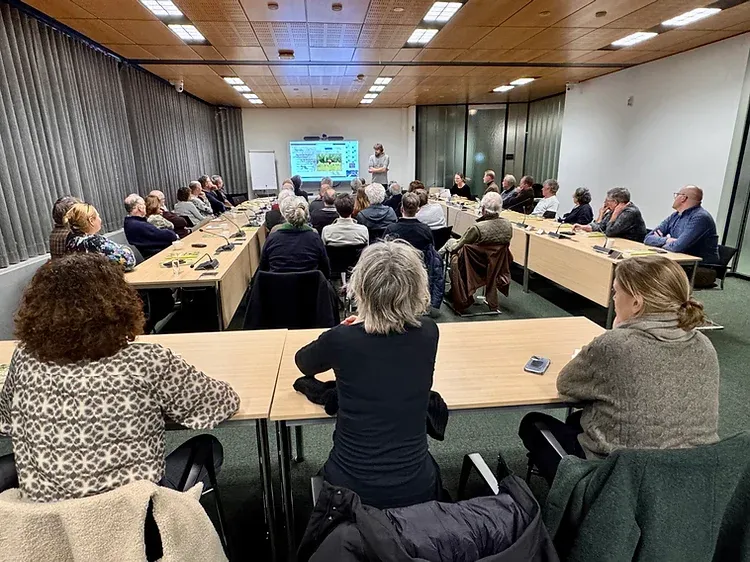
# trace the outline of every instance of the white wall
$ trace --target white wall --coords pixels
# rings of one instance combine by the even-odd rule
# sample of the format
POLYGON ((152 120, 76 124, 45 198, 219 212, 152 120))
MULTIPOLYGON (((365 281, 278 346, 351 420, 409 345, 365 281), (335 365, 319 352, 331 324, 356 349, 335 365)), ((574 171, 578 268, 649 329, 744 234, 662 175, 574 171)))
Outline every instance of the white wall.
POLYGON ((412 129, 415 119, 415 108, 372 109, 368 108, 298 109, 281 109, 252 108, 243 110, 243 125, 246 150, 275 150, 279 180, 290 177, 289 140, 300 140, 305 136, 315 136, 325 133, 330 136, 342 136, 348 140, 358 140, 360 153, 360 175, 368 179, 367 166, 373 145, 378 142, 384 145, 386 152, 390 157, 389 179, 408 184, 415 176, 415 134, 412 129))
POLYGON ((578 186, 588 187, 594 196, 595 214, 609 188, 617 186, 627 187, 631 192, 633 201, 641 210, 648 226, 654 226, 671 212, 672 194, 688 183, 704 188, 704 206, 721 222, 717 214, 726 177, 735 172, 730 157, 738 114, 743 114, 747 103, 743 88, 750 49, 750 33, 695 50, 584 82, 573 87, 566 97, 558 178, 566 200, 578 186), (629 96, 633 96, 633 106, 627 106, 629 96))

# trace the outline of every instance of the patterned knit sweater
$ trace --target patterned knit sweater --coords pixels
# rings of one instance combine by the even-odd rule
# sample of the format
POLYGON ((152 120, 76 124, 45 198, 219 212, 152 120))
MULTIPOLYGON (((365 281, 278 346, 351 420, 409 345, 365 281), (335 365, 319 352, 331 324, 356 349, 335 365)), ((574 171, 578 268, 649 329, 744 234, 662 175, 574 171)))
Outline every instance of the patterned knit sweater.
POLYGON ((109 358, 63 365, 41 362, 19 346, 14 353, 0 397, 0 433, 12 437, 20 489, 24 497, 39 502, 85 497, 108 491, 136 480, 158 481, 163 477, 165 449, 164 437, 165 417, 192 429, 211 428, 232 416, 239 409, 240 398, 228 384, 208 377, 162 346, 135 342, 109 358))

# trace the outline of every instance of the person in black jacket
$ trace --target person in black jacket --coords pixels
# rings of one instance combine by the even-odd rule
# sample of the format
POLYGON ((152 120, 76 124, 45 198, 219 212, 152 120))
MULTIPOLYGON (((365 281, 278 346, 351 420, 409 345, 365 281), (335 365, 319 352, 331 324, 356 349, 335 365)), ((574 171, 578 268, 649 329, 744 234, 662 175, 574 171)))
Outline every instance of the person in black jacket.
POLYGON ((520 183, 513 194, 503 201, 503 209, 510 210, 526 214, 530 214, 533 210, 534 206, 534 178, 527 175, 522 178, 520 183))
POLYGON ((301 177, 298 175, 296 175, 291 178, 292 183, 294 187, 294 192, 295 196, 302 197, 306 200, 308 199, 309 195, 306 191, 302 190, 302 186, 303 182, 301 177))
POLYGON ((558 220, 563 223, 587 225, 593 221, 593 211, 590 205, 591 199, 590 191, 586 188, 582 187, 575 190, 573 195, 574 207, 571 211, 558 220))
POLYGON ((311 223, 313 228, 320 234, 321 234, 324 227, 333 223, 339 216, 334 205, 336 200, 336 192, 333 188, 329 187, 322 192, 322 199, 323 207, 311 211, 311 223))
POLYGON ((404 239, 417 249, 423 253, 429 245, 435 244, 431 229, 427 225, 423 223, 415 216, 419 208, 420 201, 419 196, 415 193, 406 193, 402 199, 402 218, 398 219, 398 222, 390 225, 386 228, 384 235, 404 239))
POLYGON ((205 196, 210 204, 212 210, 215 215, 220 215, 226 211, 226 207, 213 192, 214 187, 208 175, 203 175, 198 180, 205 196))
POLYGON ((465 181, 465 176, 459 172, 454 175, 454 183, 450 190, 451 195, 465 198, 473 201, 475 198, 471 191, 470 187, 465 181))
POLYGON ((299 370, 309 378, 333 368, 336 377, 339 408, 332 450, 321 472, 325 481, 357 492, 365 504, 380 508, 401 507, 440 498, 442 488, 438 468, 428 450, 426 421, 439 335, 438 325, 423 315, 431 305, 427 274, 420 253, 404 241, 377 242, 364 250, 353 272, 349 289, 358 304, 359 317, 349 317, 340 325, 324 333, 315 341, 298 351, 295 358, 299 370))
POLYGON ((384 203, 384 205, 391 207, 399 219, 402 215, 401 214, 402 190, 401 186, 397 182, 393 182, 388 186, 388 190, 391 195, 384 203))

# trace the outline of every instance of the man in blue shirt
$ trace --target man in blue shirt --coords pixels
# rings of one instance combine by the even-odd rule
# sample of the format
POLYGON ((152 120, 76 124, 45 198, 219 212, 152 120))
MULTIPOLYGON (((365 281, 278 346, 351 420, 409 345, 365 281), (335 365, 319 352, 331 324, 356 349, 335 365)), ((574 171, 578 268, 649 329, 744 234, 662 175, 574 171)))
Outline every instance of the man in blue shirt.
POLYGON ((669 251, 683 253, 702 258, 704 264, 715 264, 719 262, 718 247, 718 237, 715 222, 711 215, 701 206, 703 194, 702 190, 696 186, 688 185, 675 194, 675 198, 672 207, 677 211, 666 219, 653 231, 647 235, 644 241, 646 245, 664 248, 669 251))
POLYGON ((129 194, 124 201, 125 210, 129 214, 124 220, 124 233, 129 244, 135 246, 146 260, 167 247, 180 238, 172 229, 160 229, 148 222, 146 218, 145 203, 143 198, 137 194, 129 194))

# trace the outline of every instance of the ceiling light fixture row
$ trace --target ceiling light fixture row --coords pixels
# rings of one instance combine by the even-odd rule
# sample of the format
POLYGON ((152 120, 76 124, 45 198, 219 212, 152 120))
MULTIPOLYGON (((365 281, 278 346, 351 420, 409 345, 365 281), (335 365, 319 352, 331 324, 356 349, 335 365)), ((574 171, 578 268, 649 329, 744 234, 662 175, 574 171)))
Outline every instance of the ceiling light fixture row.
POLYGON ((380 92, 382 92, 386 87, 393 79, 390 77, 379 77, 375 79, 374 85, 369 88, 369 92, 365 94, 360 102, 362 105, 370 104, 376 99, 380 92))
POLYGON ((612 42, 610 46, 616 48, 629 47, 641 43, 657 36, 662 32, 668 31, 672 28, 688 25, 721 12, 721 8, 715 7, 704 7, 694 9, 662 22, 661 24, 645 31, 640 31, 627 36, 612 42))
POLYGON ((223 77, 225 82, 233 87, 236 91, 240 93, 252 104, 259 105, 264 103, 255 93, 252 93, 252 89, 244 83, 242 79, 238 77, 223 77))
POLYGON ((407 40, 405 47, 410 48, 425 46, 459 10, 464 5, 465 1, 438 1, 433 4, 424 17, 419 27, 415 29, 411 35, 407 40))
POLYGON ((507 85, 502 85, 495 88, 492 91, 496 93, 502 93, 507 92, 513 89, 517 86, 522 86, 533 82, 536 78, 528 77, 523 77, 515 80, 511 82, 507 85))
POLYGON ((195 26, 171 0, 141 0, 142 5, 146 8, 158 18, 176 35, 186 43, 193 44, 209 44, 206 39, 195 26))

